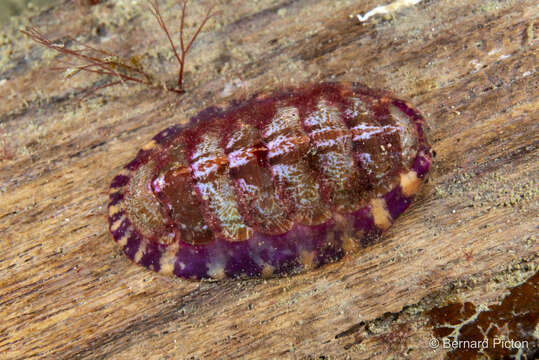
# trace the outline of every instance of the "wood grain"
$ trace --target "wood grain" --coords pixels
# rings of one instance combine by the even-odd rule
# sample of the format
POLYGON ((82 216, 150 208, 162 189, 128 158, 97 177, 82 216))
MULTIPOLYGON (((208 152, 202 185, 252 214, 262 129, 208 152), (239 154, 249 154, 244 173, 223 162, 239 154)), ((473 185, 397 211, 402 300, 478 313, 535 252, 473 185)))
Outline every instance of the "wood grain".
MULTIPOLYGON (((443 358, 444 351, 427 347, 431 334, 423 311, 456 298, 486 305, 498 303, 509 288, 537 272, 539 104, 538 42, 539 8, 536 1, 430 0, 360 23, 354 15, 384 4, 380 1, 285 0, 219 1, 220 15, 204 30, 188 58, 184 97, 139 86, 120 86, 92 95, 79 106, 77 99, 84 90, 103 83, 101 78, 83 74, 68 80, 49 69, 57 55, 25 39, 16 29, 31 23, 55 41, 71 36, 127 57, 139 55, 159 80, 174 81, 176 69, 166 39, 145 7, 128 1, 106 1, 88 9, 66 0, 49 9, 17 20, 3 30, 0 72, 0 359, 62 358, 71 359, 194 359, 269 358, 298 359, 443 358), (157 131, 185 120, 210 104, 293 83, 323 80, 359 81, 408 99, 428 118, 428 134, 436 154, 431 176, 410 208, 384 236, 384 241, 340 262, 306 274, 283 279, 195 283, 160 276, 131 263, 113 243, 106 222, 107 189, 112 178, 157 131)), ((168 25, 178 24, 180 12, 176 1, 160 2, 168 25)), ((189 7, 188 26, 192 31, 204 10, 204 3, 193 2, 189 7)))

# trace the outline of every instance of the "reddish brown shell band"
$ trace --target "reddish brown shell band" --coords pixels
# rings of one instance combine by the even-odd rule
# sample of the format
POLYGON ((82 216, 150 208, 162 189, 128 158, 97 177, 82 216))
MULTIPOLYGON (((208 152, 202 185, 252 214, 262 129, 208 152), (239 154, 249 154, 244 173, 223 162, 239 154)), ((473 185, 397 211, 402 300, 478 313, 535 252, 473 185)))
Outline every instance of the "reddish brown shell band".
POLYGON ((337 260, 360 246, 366 246, 374 242, 383 230, 387 229, 410 204, 429 169, 431 160, 430 148, 425 138, 423 128, 424 118, 404 101, 391 98, 387 94, 371 90, 357 84, 353 84, 354 93, 388 99, 396 107, 413 120, 417 133, 417 153, 410 168, 402 168, 399 172, 399 183, 384 195, 371 199, 367 205, 354 212, 346 214, 335 213, 330 220, 320 225, 310 226, 295 223, 290 231, 280 235, 268 235, 257 232, 249 239, 242 241, 229 241, 222 238, 217 238, 207 244, 193 245, 178 241, 166 245, 149 239, 138 231, 125 211, 124 202, 129 182, 140 167, 185 129, 192 128, 224 112, 217 108, 210 108, 202 112, 186 126, 175 125, 161 132, 137 154, 136 158, 126 165, 122 173, 113 179, 110 189, 110 202, 108 208, 110 231, 125 253, 131 260, 155 271, 192 279, 234 277, 240 276, 257 277, 289 274, 299 272, 337 260))

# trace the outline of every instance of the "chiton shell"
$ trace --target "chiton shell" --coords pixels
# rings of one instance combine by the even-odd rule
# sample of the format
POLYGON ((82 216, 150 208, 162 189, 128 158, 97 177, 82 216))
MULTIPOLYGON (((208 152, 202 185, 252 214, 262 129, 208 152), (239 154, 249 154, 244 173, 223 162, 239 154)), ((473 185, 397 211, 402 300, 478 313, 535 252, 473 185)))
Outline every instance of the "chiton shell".
POLYGON ((157 272, 193 279, 233 277, 266 277, 296 273, 338 260, 346 254, 375 241, 409 205, 430 168, 431 152, 423 130, 424 118, 407 103, 385 92, 354 83, 320 83, 261 94, 243 102, 233 103, 224 109, 213 107, 203 110, 186 125, 175 125, 157 134, 111 182, 108 210, 110 232, 131 260, 157 272))

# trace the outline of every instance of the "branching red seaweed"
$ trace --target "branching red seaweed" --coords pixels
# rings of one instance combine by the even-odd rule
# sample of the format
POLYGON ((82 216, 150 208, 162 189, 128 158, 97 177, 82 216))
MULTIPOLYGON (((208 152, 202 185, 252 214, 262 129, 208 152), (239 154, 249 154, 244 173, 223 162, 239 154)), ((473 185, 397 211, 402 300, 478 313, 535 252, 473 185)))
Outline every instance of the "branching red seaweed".
POLYGON ((177 89, 183 92, 183 85, 182 87, 185 61, 186 56, 192 45, 209 19, 216 14, 213 10, 213 6, 207 9, 207 11, 202 21, 186 46, 184 40, 184 33, 185 17, 188 0, 183 0, 180 27, 179 32, 180 50, 180 54, 179 54, 160 12, 158 0, 154 0, 153 2, 150 2, 150 9, 158 22, 161 28, 165 33, 176 58, 179 64, 178 79, 177 89))
MULTIPOLYGON (((93 73, 114 78, 114 80, 89 90, 80 100, 99 90, 126 82, 134 82, 150 87, 156 87, 163 88, 162 84, 156 82, 151 74, 145 71, 137 56, 126 60, 111 52, 101 49, 70 39, 78 48, 74 49, 49 39, 35 27, 30 27, 26 30, 21 30, 21 32, 39 44, 65 55, 69 60, 74 59, 79 63, 72 63, 67 60, 56 60, 66 65, 53 67, 54 70, 65 71, 68 78, 76 75, 82 72, 93 73)), ((185 59, 194 42, 209 19, 216 14, 210 6, 200 24, 186 46, 184 40, 185 15, 187 8, 187 0, 179 1, 182 9, 179 33, 180 46, 178 51, 160 12, 158 0, 148 1, 149 6, 161 29, 165 32, 174 54, 179 64, 178 81, 176 86, 164 86, 166 90, 180 94, 184 94, 183 81, 183 75, 185 67, 185 59)))

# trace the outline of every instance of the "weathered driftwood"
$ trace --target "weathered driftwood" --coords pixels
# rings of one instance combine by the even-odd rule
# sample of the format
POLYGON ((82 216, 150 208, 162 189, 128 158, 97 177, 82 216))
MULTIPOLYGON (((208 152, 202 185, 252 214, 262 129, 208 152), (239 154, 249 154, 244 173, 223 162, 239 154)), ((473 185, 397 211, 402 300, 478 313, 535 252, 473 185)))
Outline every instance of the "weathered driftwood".
MULTIPOLYGON (((399 9, 388 15, 376 15, 360 23, 356 17, 384 3, 380 1, 267 1, 220 1, 221 14, 204 30, 188 58, 184 96, 139 86, 119 86, 92 95, 78 107, 81 91, 104 83, 101 78, 83 73, 68 80, 47 68, 55 64, 56 54, 25 39, 16 29, 31 23, 55 41, 71 36, 128 57, 139 56, 160 81, 174 81, 177 75, 168 42, 147 10, 128 1, 106 1, 92 8, 67 1, 3 29, 0 73, 0 358, 158 358, 347 358, 358 359, 395 357, 442 358, 444 350, 429 348, 428 341, 432 336, 424 310, 458 299, 486 305, 498 303, 510 288, 537 270, 537 193, 539 131, 538 8, 536 1, 432 0, 399 9), (436 154, 430 178, 411 207, 384 236, 384 241, 340 262, 302 275, 280 279, 197 283, 162 277, 129 262, 112 241, 106 225, 107 188, 112 177, 154 134, 172 124, 181 122, 212 103, 292 83, 323 80, 350 80, 393 91, 397 96, 407 98, 428 118, 429 136, 436 154)), ((160 5, 170 27, 179 20, 179 6, 173 0, 160 5)), ((205 7, 195 2, 189 6, 188 29, 194 29, 205 7)))

